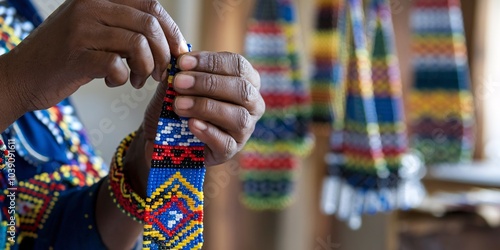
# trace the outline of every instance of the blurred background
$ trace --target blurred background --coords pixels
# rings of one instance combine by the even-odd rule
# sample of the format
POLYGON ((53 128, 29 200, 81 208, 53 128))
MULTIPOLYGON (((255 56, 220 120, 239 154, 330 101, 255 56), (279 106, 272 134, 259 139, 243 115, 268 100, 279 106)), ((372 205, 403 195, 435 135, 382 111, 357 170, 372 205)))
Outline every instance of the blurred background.
MULTIPOLYGON (((354 232, 333 216, 325 216, 319 209, 322 182, 325 172, 324 156, 328 149, 328 134, 320 130, 314 130, 316 143, 311 155, 303 160, 299 175, 294 203, 288 208, 279 212, 258 212, 249 210, 239 203, 241 186, 238 176, 239 168, 237 159, 209 169, 206 180, 205 249, 212 250, 322 250, 345 249, 352 250, 377 249, 498 249, 500 244, 500 186, 500 108, 500 45, 500 33, 496 24, 500 23, 500 0, 462 0, 462 6, 476 116, 475 128, 476 140, 473 163, 457 164, 429 170, 423 181, 429 195, 421 206, 410 211, 364 216, 362 227, 354 232)), ((129 86, 112 89, 107 88, 103 82, 97 81, 82 88, 73 96, 73 100, 95 146, 108 163, 116 147, 123 136, 136 129, 141 121, 143 113, 156 85, 151 81, 143 90, 135 90, 129 86)), ((160 0, 179 25, 188 42, 193 44, 195 50, 227 51, 243 53, 245 36, 249 17, 253 12, 254 0, 160 0)), ((410 13, 413 0, 391 0, 397 49, 405 95, 412 81, 410 13)), ((296 0, 301 30, 299 46, 305 65, 311 65, 310 51, 316 14, 315 1, 296 0)), ((58 1, 34 1, 47 15, 57 6, 58 1)), ((310 76, 310 69, 304 66, 304 75, 310 76)))

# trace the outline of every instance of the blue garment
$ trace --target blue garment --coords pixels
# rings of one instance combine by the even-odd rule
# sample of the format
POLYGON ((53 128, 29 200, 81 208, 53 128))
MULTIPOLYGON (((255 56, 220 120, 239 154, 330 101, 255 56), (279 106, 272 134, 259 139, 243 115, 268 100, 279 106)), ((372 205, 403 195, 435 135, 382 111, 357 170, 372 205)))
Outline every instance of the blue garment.
MULTIPOLYGON (((8 165, 0 174, 0 213, 1 217, 0 232, 0 249, 80 249, 106 249, 97 230, 94 214, 98 190, 107 171, 100 157, 96 155, 70 101, 65 100, 51 109, 27 113, 1 134, 5 142, 12 150, 12 157, 15 161, 13 165, 8 165), (15 193, 15 205, 10 198, 12 193, 15 193), (14 242, 8 240, 15 234, 14 242), (17 225, 10 228, 9 223, 17 225), (15 169, 15 178, 11 170, 15 169)), ((4 22, 0 29, 6 25, 13 27, 29 27, 21 24, 31 20, 35 26, 42 22, 29 0, 14 0, 4 1, 0 0, 0 6, 12 10, 17 7, 16 12, 7 11, 3 14, 11 17, 0 16, 4 20, 9 20, 9 24, 4 22)), ((22 39, 27 34, 16 34, 22 39)), ((30 32, 24 30, 17 32, 30 32)))

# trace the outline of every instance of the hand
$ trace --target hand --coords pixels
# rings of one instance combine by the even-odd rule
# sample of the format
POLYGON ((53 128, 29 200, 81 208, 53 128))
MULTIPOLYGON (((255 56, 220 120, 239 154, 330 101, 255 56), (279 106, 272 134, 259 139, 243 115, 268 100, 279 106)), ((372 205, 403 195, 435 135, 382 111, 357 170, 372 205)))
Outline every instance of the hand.
POLYGON ((176 24, 159 3, 155 0, 71 0, 64 3, 36 30, 11 52, 2 57, 5 68, 10 80, 6 86, 24 112, 51 107, 72 94, 81 86, 96 78, 104 78, 108 86, 113 87, 125 84, 129 77, 129 70, 121 58, 126 58, 130 70, 130 81, 134 87, 139 88, 143 86, 147 78, 151 75, 158 81, 165 79, 165 74, 171 55, 177 56, 188 51, 186 43, 176 24))
MULTIPOLYGON (((205 160, 206 166, 213 166, 227 161, 242 149, 254 130, 256 122, 264 113, 265 105, 262 97, 259 92, 260 86, 260 76, 247 60, 239 55, 230 53, 198 52, 183 54, 179 59, 179 65, 182 71, 174 79, 174 87, 178 94, 174 103, 174 111, 180 116, 190 118, 189 125, 191 132, 206 144, 205 151, 205 160)), ((145 196, 148 175, 158 120, 167 86, 164 82, 158 86, 157 90, 146 111, 144 121, 129 151, 132 156, 127 156, 125 160, 125 166, 128 176, 133 176, 138 178, 130 178, 131 184, 136 191, 145 196)))

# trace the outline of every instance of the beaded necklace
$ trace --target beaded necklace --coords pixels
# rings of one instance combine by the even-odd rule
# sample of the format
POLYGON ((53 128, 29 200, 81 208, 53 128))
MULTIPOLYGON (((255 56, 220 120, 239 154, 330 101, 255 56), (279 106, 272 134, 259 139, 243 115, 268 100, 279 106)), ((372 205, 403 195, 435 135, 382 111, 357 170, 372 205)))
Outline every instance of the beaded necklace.
POLYGON ((173 83, 174 75, 179 72, 175 59, 172 59, 169 69, 168 85, 158 125, 148 183, 144 222, 143 249, 201 249, 203 242, 203 185, 205 173, 204 156, 204 144, 200 141, 188 130, 188 119, 180 117, 173 112, 173 101, 177 94, 173 89, 173 83))

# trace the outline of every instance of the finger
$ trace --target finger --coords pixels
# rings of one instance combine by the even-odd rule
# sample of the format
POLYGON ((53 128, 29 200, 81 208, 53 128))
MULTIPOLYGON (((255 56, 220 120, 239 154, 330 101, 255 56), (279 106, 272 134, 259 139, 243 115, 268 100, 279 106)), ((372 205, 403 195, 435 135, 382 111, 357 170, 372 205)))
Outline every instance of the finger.
POLYGON ((137 9, 149 14, 155 17, 159 23, 166 37, 170 47, 171 53, 176 57, 180 56, 180 55, 189 51, 187 44, 178 26, 172 18, 163 7, 157 0, 144 0, 140 1, 134 0, 111 0, 114 2, 124 4, 137 9))
POLYGON ((155 92, 152 98, 147 107, 145 114, 143 126, 145 132, 146 140, 150 140, 154 141, 156 133, 157 126, 160 115, 163 108, 163 103, 168 87, 167 83, 160 83, 157 87, 155 92))
POLYGON ((258 89, 260 89, 260 78, 258 73, 246 59, 242 56, 237 54, 226 52, 192 52, 182 55, 179 59, 179 65, 182 70, 187 71, 193 71, 204 72, 213 74, 230 76, 241 77, 249 81, 258 89))
POLYGON ((174 105, 174 110, 179 116, 186 117, 195 118, 199 120, 207 121, 229 133, 239 144, 244 144, 254 129, 255 119, 244 107, 222 102, 208 98, 188 96, 177 96, 174 105))
POLYGON ((249 111, 251 115, 260 116, 264 111, 264 101, 255 86, 243 78, 231 76, 224 76, 205 73, 193 72, 181 72, 174 77, 174 88, 180 95, 193 96, 201 96, 226 102, 245 107, 249 111))
MULTIPOLYGON (((117 0, 118 4, 112 3, 102 17, 102 22, 106 25, 126 29, 143 35, 146 39, 149 45, 148 48, 152 53, 155 64, 153 76, 156 81, 160 81, 166 79, 166 72, 168 65, 170 62, 170 48, 167 39, 159 22, 155 16, 149 14, 127 5, 120 4, 117 0)), ((144 1, 135 1, 139 3, 144 1)))
POLYGON ((131 70, 130 77, 131 84, 136 88, 141 88, 153 71, 155 67, 154 58, 148 42, 147 38, 141 34, 124 29, 112 27, 108 27, 91 34, 90 38, 95 41, 94 45, 96 49, 114 52, 120 54, 122 57, 127 58, 127 61, 131 70), (103 37, 109 37, 109 39, 99 39, 103 37))
POLYGON ((199 139, 206 144, 205 151, 205 162, 206 166, 211 166, 220 164, 226 161, 234 156, 242 147, 242 145, 238 145, 238 143, 228 134, 224 132, 215 126, 197 119, 189 119, 189 125, 190 131, 199 139))
POLYGON ((128 69, 127 67, 118 54, 101 51, 95 51, 89 50, 82 54, 78 60, 79 64, 83 66, 81 72, 85 72, 92 78, 105 78, 105 82, 109 87, 113 87, 120 86, 126 83, 128 79, 128 69))

